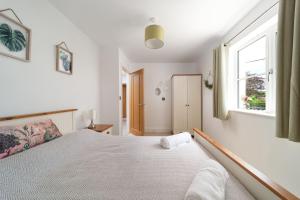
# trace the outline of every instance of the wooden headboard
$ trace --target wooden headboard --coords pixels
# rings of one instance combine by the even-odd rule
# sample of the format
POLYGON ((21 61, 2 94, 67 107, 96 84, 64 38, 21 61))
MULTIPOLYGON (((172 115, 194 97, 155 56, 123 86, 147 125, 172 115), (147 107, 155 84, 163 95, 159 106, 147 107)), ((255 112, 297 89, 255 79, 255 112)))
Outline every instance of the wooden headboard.
POLYGON ((288 191, 284 188, 273 181, 265 175, 243 160, 222 145, 200 130, 198 129, 193 129, 195 134, 194 135, 196 140, 202 144, 211 154, 237 178, 239 179, 239 181, 245 185, 248 190, 256 199, 260 200, 280 200, 278 199, 287 200, 298 200, 300 199, 288 191))
POLYGON ((13 125, 24 124, 30 122, 38 121, 46 119, 51 119, 57 126, 63 135, 74 131, 75 129, 75 113, 78 109, 64 109, 66 110, 61 110, 45 112, 28 114, 19 115, 3 117, 0 117, 0 126, 8 126, 13 125))

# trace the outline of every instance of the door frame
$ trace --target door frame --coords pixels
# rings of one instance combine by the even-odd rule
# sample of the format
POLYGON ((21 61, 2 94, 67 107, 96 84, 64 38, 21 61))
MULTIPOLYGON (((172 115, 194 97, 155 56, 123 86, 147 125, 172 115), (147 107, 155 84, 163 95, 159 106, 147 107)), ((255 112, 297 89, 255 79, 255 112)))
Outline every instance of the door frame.
POLYGON ((132 132, 134 135, 141 136, 144 134, 144 94, 144 69, 141 69, 130 73, 130 110, 130 115, 129 119, 130 129, 129 128, 131 134, 132 132), (138 73, 140 77, 139 94, 139 98, 140 102, 139 106, 140 116, 139 123, 140 127, 140 131, 135 131, 137 130, 133 129, 133 116, 134 118, 133 105, 133 87, 132 80, 133 82, 132 76, 133 74, 137 74, 138 73))
POLYGON ((127 105, 128 98, 127 95, 127 85, 126 83, 122 83, 122 117, 123 119, 127 119, 127 115, 128 117, 127 112, 128 114, 127 105))

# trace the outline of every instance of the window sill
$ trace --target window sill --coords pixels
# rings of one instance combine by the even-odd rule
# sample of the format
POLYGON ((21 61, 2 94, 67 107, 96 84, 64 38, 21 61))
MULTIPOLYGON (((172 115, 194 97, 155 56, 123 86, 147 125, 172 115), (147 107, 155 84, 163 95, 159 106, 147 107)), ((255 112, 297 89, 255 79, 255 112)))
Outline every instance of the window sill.
POLYGON ((266 117, 275 118, 275 113, 270 113, 263 111, 252 110, 236 109, 230 109, 229 112, 234 112, 246 114, 260 116, 266 117))

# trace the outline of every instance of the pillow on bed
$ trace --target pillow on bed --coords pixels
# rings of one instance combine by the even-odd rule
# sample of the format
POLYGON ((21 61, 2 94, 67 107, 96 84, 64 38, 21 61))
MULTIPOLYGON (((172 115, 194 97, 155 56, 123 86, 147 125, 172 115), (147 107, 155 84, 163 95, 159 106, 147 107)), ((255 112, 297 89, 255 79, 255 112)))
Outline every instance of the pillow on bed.
POLYGON ((198 173, 195 177, 186 194, 185 199, 186 200, 225 200, 225 191, 226 183, 229 177, 229 175, 224 167, 216 161, 211 159, 207 160, 205 160, 202 164, 201 168, 198 173))
POLYGON ((62 135, 55 124, 54 124, 52 120, 45 120, 37 122, 28 123, 24 125, 10 126, 0 127, 0 159, 1 159, 14 154, 22 151, 51 140, 62 135))

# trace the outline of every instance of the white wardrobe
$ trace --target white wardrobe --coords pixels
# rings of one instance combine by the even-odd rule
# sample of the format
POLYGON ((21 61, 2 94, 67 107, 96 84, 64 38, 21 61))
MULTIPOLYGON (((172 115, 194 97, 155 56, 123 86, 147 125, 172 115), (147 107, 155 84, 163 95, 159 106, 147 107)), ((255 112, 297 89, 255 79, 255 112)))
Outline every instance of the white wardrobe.
POLYGON ((202 75, 194 74, 192 75, 173 75, 172 78, 172 118, 173 134, 175 134, 186 131, 193 133, 192 128, 197 128, 202 129, 202 75))

